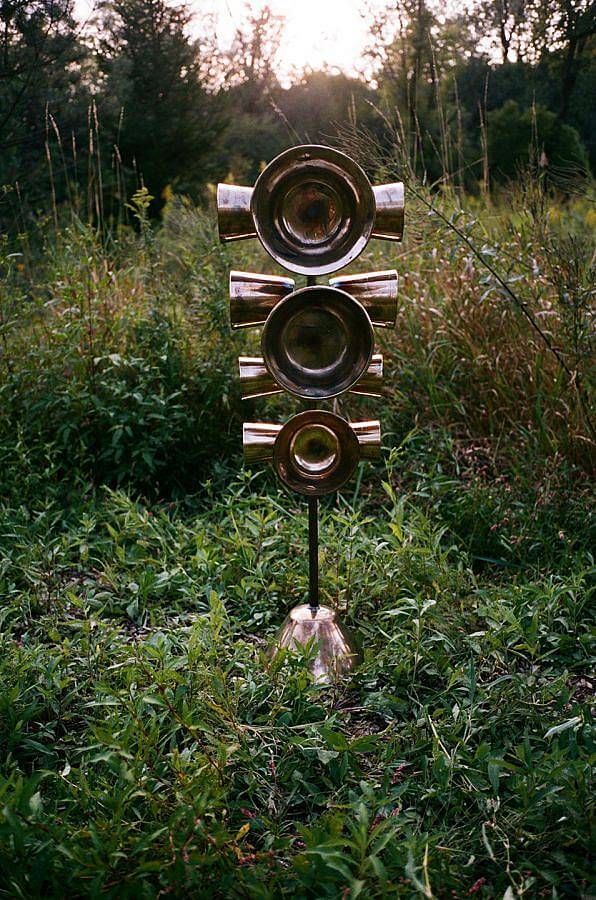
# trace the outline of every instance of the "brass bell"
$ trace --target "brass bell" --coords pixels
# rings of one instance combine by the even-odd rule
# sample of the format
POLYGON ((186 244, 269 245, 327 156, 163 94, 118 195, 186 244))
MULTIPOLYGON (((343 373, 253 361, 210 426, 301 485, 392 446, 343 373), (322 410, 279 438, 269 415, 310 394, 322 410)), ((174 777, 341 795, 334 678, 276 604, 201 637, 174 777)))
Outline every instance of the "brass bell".
POLYGON ((298 290, 278 303, 268 316, 262 332, 261 347, 264 360, 268 370, 281 388, 298 397, 313 400, 328 399, 339 395, 350 389, 364 374, 372 358, 374 347, 374 335, 371 322, 363 306, 346 292, 323 286, 312 286, 298 290))
POLYGON ((401 241, 403 230, 404 206, 403 184, 397 183, 372 187, 365 173, 357 163, 336 149, 317 145, 302 145, 285 151, 269 163, 259 176, 253 188, 220 183, 217 193, 219 232, 222 241, 230 241, 257 236, 265 249, 277 262, 291 271, 308 275, 321 275, 336 271, 353 261, 362 251, 372 236, 401 241))
POLYGON ((230 321, 233 329, 262 325, 271 311, 277 304, 281 300, 294 290, 295 283, 293 279, 286 276, 265 275, 265 274, 231 271, 229 283, 230 303, 230 321))
POLYGON ((375 459, 380 451, 380 424, 376 420, 352 423, 331 412, 320 410, 308 410, 294 416, 282 426, 271 423, 245 423, 243 435, 244 452, 247 462, 261 462, 272 461, 279 477, 284 484, 297 492, 310 497, 318 497, 340 489, 352 476, 360 459, 375 459))
MULTIPOLYGON (((238 360, 241 391, 243 399, 251 399, 283 393, 283 389, 270 373, 263 357, 254 357, 240 356, 238 360)), ((381 397, 383 377, 383 356, 379 353, 373 353, 369 365, 363 374, 349 390, 350 393, 372 397, 381 397)))

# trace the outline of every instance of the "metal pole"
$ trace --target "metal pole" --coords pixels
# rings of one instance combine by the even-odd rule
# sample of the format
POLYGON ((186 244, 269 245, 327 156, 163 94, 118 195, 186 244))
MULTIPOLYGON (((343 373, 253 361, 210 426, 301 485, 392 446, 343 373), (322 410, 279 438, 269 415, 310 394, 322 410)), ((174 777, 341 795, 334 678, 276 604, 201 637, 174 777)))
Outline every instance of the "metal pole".
MULTIPOLYGON (((316 610, 319 606, 319 569, 318 552, 319 546, 318 523, 318 497, 308 498, 309 534, 309 605, 311 609, 316 610)), ((317 284, 317 276, 307 275, 307 286, 312 286, 317 284)))
POLYGON ((319 544, 318 539, 318 497, 308 498, 309 528, 309 605, 311 609, 316 610, 319 606, 319 576, 318 553, 319 544))

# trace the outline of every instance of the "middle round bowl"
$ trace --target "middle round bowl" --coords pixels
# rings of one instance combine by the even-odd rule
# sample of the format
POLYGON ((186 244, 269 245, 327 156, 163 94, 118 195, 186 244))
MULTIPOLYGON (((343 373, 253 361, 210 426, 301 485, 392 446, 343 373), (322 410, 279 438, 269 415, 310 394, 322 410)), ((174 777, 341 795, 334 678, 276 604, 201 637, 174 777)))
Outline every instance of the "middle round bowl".
POLYGON ((262 353, 267 368, 280 387, 294 395, 308 400, 322 400, 336 397, 353 387, 369 366, 374 348, 374 334, 370 318, 362 305, 347 293, 338 289, 322 286, 311 286, 296 291, 277 304, 268 317, 263 329, 261 341, 262 353))

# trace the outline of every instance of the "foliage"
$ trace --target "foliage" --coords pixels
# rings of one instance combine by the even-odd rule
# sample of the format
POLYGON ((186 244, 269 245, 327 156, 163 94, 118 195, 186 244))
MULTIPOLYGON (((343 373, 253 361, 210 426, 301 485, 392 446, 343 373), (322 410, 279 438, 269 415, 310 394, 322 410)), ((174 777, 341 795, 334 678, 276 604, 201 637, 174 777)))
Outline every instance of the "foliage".
MULTIPOLYGON (((214 218, 185 198, 168 200, 159 230, 148 219, 150 193, 141 189, 129 200, 135 228, 123 225, 107 236, 70 213, 57 230, 51 218, 34 239, 0 244, 0 596, 0 890, 8 896, 208 897, 575 896, 590 894, 591 768, 594 762, 590 699, 593 689, 593 494, 589 477, 593 443, 586 415, 591 394, 590 318, 593 284, 589 197, 561 200, 544 177, 509 190, 503 199, 460 203, 452 190, 433 196, 414 180, 408 183, 409 229, 401 252, 371 243, 357 269, 398 267, 400 277, 399 327, 383 336, 388 388, 383 414, 384 461, 322 504, 322 599, 339 607, 364 649, 364 660, 351 681, 323 688, 308 673, 309 649, 270 661, 265 648, 288 608, 307 594, 307 522, 303 504, 280 489, 270 471, 243 472, 239 455, 241 418, 282 418, 294 405, 284 401, 240 408, 234 372, 236 354, 250 349, 251 337, 231 337, 227 320, 228 250, 217 242, 214 218), (571 378, 522 310, 533 315, 571 372, 571 378)), ((264 252, 248 243, 234 248, 234 266, 251 271, 265 268, 264 252)), ((378 414, 378 406, 342 401, 342 411, 354 417, 378 414)), ((393 160, 382 165, 370 143, 367 165, 391 177, 393 160)))
MULTIPOLYGON (((21 2, 3 2, 0 6, 0 30, 2 45, 0 57, 0 185, 18 185, 19 191, 27 195, 28 205, 32 208, 44 204, 50 190, 51 173, 48 171, 45 144, 54 142, 56 131, 62 128, 69 137, 82 142, 87 131, 87 108, 90 98, 90 91, 83 74, 86 53, 75 23, 73 0, 21 0, 21 2)), ((67 171, 53 182, 58 202, 67 195, 66 178, 74 180, 73 159, 64 157, 61 162, 67 171)))
POLYGON ((585 825, 590 803, 589 623, 591 562, 584 539, 566 545, 566 564, 561 574, 547 574, 554 562, 551 524, 574 533, 568 510, 520 504, 516 525, 533 533, 535 566, 514 549, 509 567, 494 560, 475 564, 467 549, 473 529, 460 504, 498 516, 496 502, 511 503, 513 496, 495 484, 487 496, 480 475, 467 480, 442 474, 450 450, 429 431, 405 442, 388 463, 387 477, 400 483, 366 499, 327 505, 323 518, 326 599, 348 605, 347 619, 365 642, 365 660, 354 680, 328 691, 311 683, 302 654, 267 663, 263 643, 289 603, 301 597, 307 586, 306 557, 289 551, 306 537, 306 522, 292 499, 242 476, 220 495, 210 494, 207 508, 135 501, 125 492, 102 491, 62 507, 47 496, 40 507, 2 506, 3 592, 1 771, 0 879, 10 895, 154 896, 191 890, 205 896, 278 896, 399 895, 537 895, 589 893, 589 839, 585 825))
POLYGON ((116 136, 120 154, 128 166, 134 165, 149 190, 159 199, 168 184, 186 192, 196 190, 218 171, 214 151, 222 125, 219 105, 203 84, 204 56, 212 51, 191 41, 187 33, 192 16, 186 4, 173 5, 161 0, 106 0, 101 5, 103 17, 100 68, 105 76, 105 110, 109 118, 109 130, 116 136))
POLYGON ((514 100, 509 100, 499 109, 491 111, 488 115, 488 151, 496 178, 514 179, 531 160, 533 155, 540 158, 544 167, 549 164, 556 170, 581 171, 587 169, 587 156, 575 129, 558 121, 554 114, 540 107, 530 110, 522 111, 514 100))
POLYGON ((228 48, 218 47, 216 21, 204 12, 193 21, 189 5, 169 0, 102 0, 90 22, 75 22, 73 0, 21 0, 0 5, 0 120, 0 227, 12 236, 29 231, 33 221, 47 211, 49 194, 55 220, 62 202, 76 206, 79 217, 105 228, 120 222, 126 198, 144 184, 154 198, 150 212, 155 219, 166 201, 176 190, 203 201, 211 183, 229 177, 252 182, 265 162, 298 141, 327 142, 348 126, 370 133, 387 148, 393 136, 386 120, 399 119, 415 174, 429 184, 457 182, 469 193, 517 172, 498 139, 487 146, 486 124, 489 114, 498 132, 509 124, 516 132, 516 150, 523 155, 528 144, 528 117, 533 106, 545 107, 539 116, 556 154, 585 163, 584 145, 593 169, 596 159, 593 94, 596 60, 593 10, 590 3, 477 0, 464 12, 455 7, 449 12, 422 0, 381 4, 375 17, 369 10, 370 49, 364 72, 356 77, 329 71, 295 73, 289 85, 280 78, 279 52, 285 23, 266 4, 244 10, 228 48), (486 55, 490 43, 501 48, 500 63, 486 55), (519 115, 513 115, 508 100, 519 104, 519 115))
MULTIPOLYGON (((202 339, 197 346, 195 330, 179 310, 180 297, 157 275, 152 234, 146 223, 147 194, 140 193, 133 204, 141 223, 139 237, 123 232, 118 246, 108 253, 89 228, 68 229, 58 236, 58 245, 47 246, 48 260, 38 283, 28 285, 28 301, 19 305, 26 318, 8 318, 4 338, 15 358, 5 360, 5 376, 0 391, 4 403, 0 418, 5 434, 17 431, 32 453, 49 454, 61 472, 77 471, 87 481, 116 485, 125 480, 145 491, 171 491, 181 486, 199 489, 200 473, 216 444, 223 456, 229 446, 238 400, 231 355, 225 356, 217 349, 223 296, 211 297, 201 317, 202 339), (126 247, 131 258, 118 267, 117 254, 126 247)), ((208 264, 203 265, 203 286, 208 272, 208 264)))

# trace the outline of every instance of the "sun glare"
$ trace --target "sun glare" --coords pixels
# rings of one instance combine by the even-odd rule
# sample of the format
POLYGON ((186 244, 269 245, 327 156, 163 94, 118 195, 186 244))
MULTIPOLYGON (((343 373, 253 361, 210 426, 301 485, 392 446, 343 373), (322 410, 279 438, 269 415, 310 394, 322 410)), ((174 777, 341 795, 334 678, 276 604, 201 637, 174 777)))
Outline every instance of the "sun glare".
MULTIPOLYGON (((367 39, 366 24, 361 14, 363 0, 269 0, 268 4, 274 12, 283 16, 285 20, 280 56, 280 77, 287 78, 298 70, 329 68, 354 73, 361 62, 367 39)), ((210 3, 196 2, 198 14, 210 5, 218 20, 218 38, 224 47, 231 39, 235 29, 246 12, 246 0, 210 0, 210 3)), ((252 2, 252 8, 256 10, 262 7, 264 2, 252 2)))

